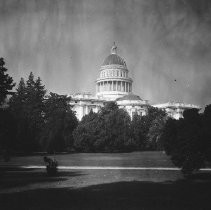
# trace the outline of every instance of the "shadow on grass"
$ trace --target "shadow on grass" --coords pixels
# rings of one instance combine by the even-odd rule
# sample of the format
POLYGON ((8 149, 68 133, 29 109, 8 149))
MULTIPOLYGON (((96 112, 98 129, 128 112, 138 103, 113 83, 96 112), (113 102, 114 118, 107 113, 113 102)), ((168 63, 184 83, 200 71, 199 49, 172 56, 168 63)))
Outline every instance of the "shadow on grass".
POLYGON ((44 169, 27 169, 19 167, 7 167, 5 168, 1 168, 0 185, 1 189, 11 188, 16 187, 23 187, 27 185, 34 184, 41 184, 41 185, 45 183, 59 182, 64 181, 71 177, 85 175, 85 174, 78 172, 59 171, 56 176, 48 176, 46 170, 44 169))
POLYGON ((198 172, 189 176, 189 180, 204 181, 211 181, 211 173, 207 172, 198 172))
POLYGON ((180 181, 156 183, 154 182, 139 182, 135 181, 131 182, 120 182, 90 186, 78 189, 68 188, 54 188, 30 190, 24 192, 5 194, 1 194, 0 199, 0 203, 3 209, 49 209, 53 210, 58 209, 93 209, 91 210, 120 209, 122 210, 127 209, 158 210, 200 210, 211 209, 211 202, 210 198, 211 192, 211 181, 201 182, 196 182, 192 180, 180 180, 180 181))

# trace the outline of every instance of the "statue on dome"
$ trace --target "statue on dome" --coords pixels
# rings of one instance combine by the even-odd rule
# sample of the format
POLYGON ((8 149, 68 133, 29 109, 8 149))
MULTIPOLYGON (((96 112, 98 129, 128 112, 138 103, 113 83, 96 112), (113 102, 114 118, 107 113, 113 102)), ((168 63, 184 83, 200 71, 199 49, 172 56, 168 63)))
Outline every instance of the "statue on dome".
POLYGON ((114 41, 114 44, 111 49, 111 54, 117 54, 117 47, 114 41))

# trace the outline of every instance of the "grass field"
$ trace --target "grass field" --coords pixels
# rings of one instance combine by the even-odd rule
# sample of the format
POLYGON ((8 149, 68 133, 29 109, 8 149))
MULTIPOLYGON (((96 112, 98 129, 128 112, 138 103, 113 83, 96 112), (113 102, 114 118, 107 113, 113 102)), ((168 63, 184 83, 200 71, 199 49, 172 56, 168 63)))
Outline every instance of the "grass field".
MULTIPOLYGON (((21 168, 18 166, 25 166, 34 165, 39 166, 43 165, 43 156, 31 156, 29 157, 18 157, 14 158, 8 163, 0 162, 1 169, 0 190, 0 208, 3 209, 101 209, 183 209, 211 209, 211 203, 210 199, 211 191, 211 177, 210 173, 199 173, 195 175, 189 180, 185 180, 179 171, 151 170, 92 170, 88 169, 84 170, 60 170, 57 177, 48 177, 44 169, 31 169, 21 168)), ((108 154, 78 154, 58 155, 54 156, 58 161, 60 166, 99 166, 132 167, 174 167, 168 157, 161 152, 138 152, 134 153, 108 154)))
MULTIPOLYGON (((142 167, 146 166, 151 167, 174 167, 174 166, 166 155, 162 152, 135 152, 131 153, 83 153, 69 154, 50 156, 55 157, 58 162, 60 166, 127 166, 142 167)), ((43 160, 43 156, 39 155, 34 156, 12 158, 9 164, 12 165, 42 165, 44 164, 43 160)), ((8 164, 0 160, 0 165, 8 164)))

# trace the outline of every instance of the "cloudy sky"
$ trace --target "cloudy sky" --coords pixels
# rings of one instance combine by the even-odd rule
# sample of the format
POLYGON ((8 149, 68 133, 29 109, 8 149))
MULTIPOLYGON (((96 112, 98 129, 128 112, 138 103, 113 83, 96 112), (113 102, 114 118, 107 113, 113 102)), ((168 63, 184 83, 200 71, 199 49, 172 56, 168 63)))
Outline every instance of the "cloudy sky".
POLYGON ((21 77, 27 78, 31 70, 36 76, 40 76, 48 91, 64 94, 69 94, 84 91, 95 93, 95 81, 99 74, 99 69, 105 57, 109 55, 112 44, 115 40, 118 47, 118 55, 125 59, 133 81, 133 92, 142 98, 149 100, 151 104, 172 101, 178 101, 203 105, 211 103, 211 0, 205 0, 77 0, 0 0, 0 57, 4 57, 9 73, 18 84, 21 77))

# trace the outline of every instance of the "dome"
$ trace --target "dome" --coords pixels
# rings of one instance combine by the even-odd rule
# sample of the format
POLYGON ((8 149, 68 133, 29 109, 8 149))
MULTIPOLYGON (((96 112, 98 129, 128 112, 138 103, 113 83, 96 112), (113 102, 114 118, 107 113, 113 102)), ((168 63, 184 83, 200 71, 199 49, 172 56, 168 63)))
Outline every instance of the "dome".
POLYGON ((125 66, 126 68, 126 64, 124 60, 125 59, 123 59, 119 56, 115 54, 111 54, 107 57, 106 58, 103 63, 103 67, 105 65, 112 65, 112 64, 125 66))
POLYGON ((111 54, 105 58, 104 63, 103 61, 103 66, 110 65, 121 65, 126 67, 126 62, 121 57, 117 55, 117 46, 115 45, 115 41, 114 44, 111 49, 111 54))
POLYGON ((130 94, 128 95, 126 95, 122 97, 117 99, 117 101, 121 101, 128 100, 132 101, 135 100, 133 101, 141 100, 142 102, 142 100, 138 95, 130 94))

